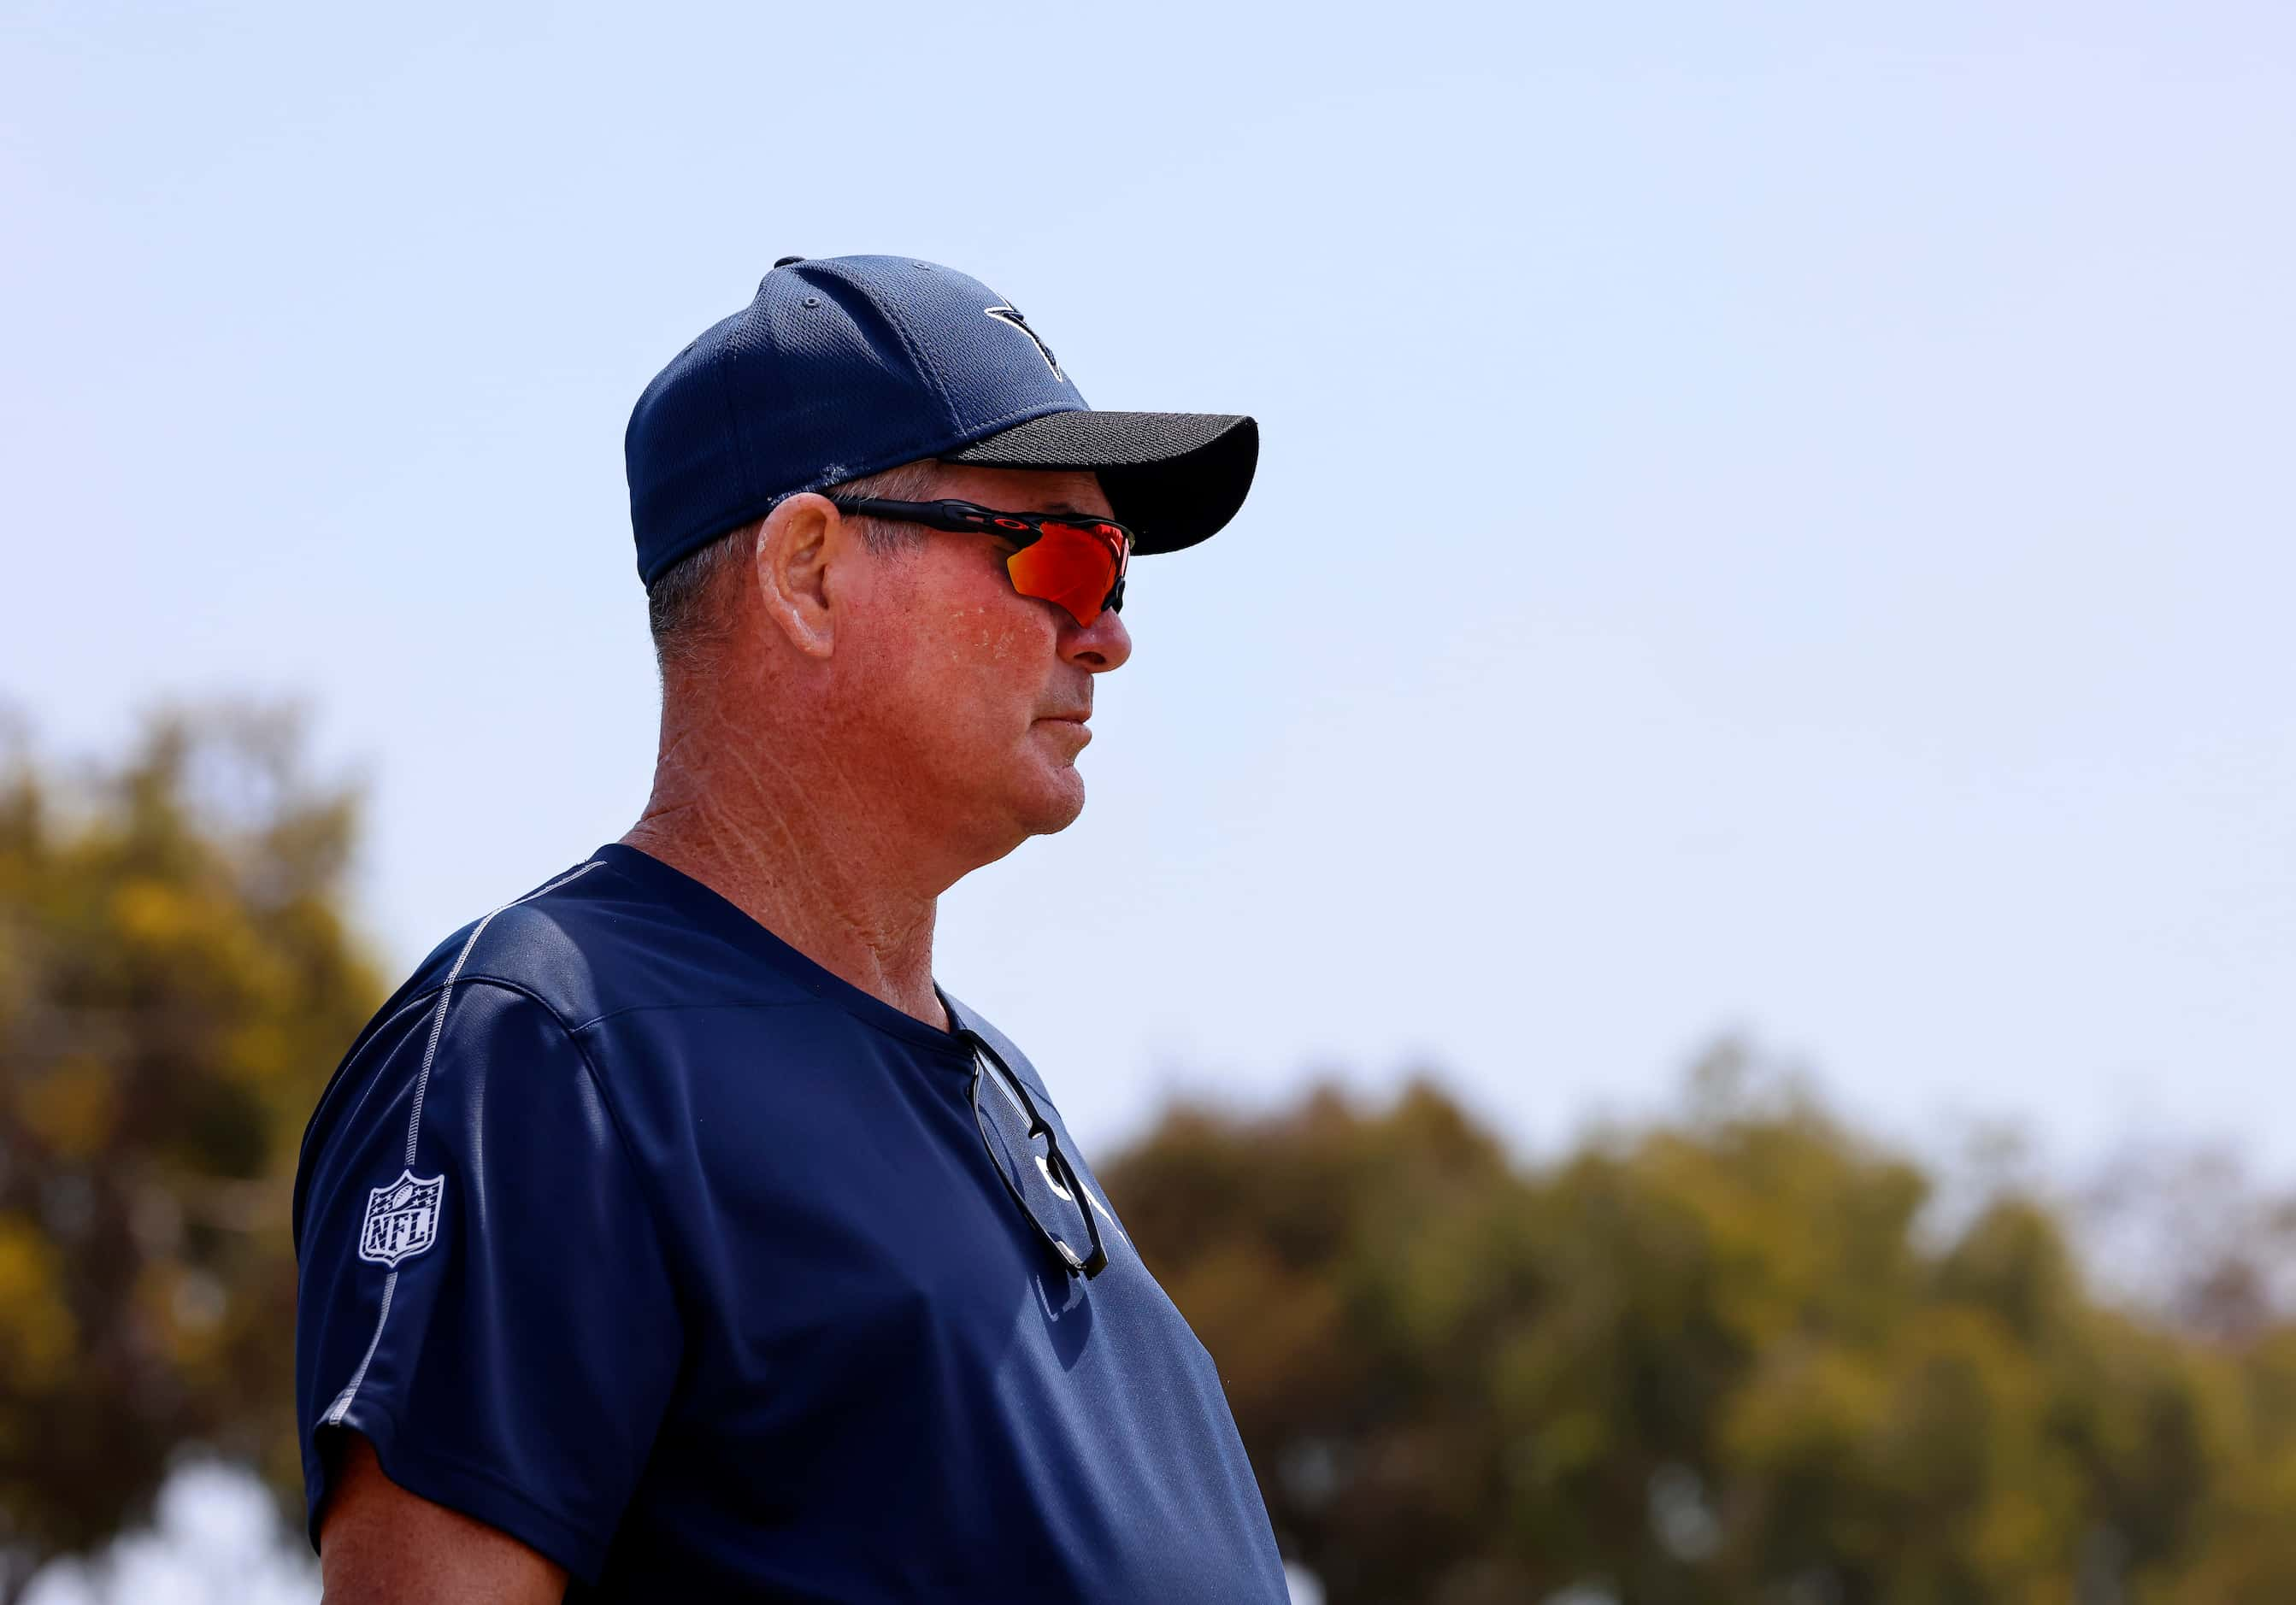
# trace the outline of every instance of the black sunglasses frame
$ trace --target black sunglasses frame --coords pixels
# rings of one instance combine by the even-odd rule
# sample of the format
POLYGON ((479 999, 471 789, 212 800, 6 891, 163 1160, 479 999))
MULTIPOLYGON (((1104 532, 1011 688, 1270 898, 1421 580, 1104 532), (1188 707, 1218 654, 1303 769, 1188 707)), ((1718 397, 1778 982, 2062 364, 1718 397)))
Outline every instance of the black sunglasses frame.
POLYGON ((1009 512, 990 509, 956 499, 922 503, 875 498, 831 496, 833 505, 865 517, 914 523, 949 532, 986 534, 1011 539, 1021 549, 1041 538, 1046 524, 1088 529, 1096 527, 1114 529, 1122 536, 1114 583, 1102 604, 1103 610, 1120 612, 1129 557, 1137 539, 1135 531, 1115 520, 1089 515, 1009 512))
MULTIPOLYGON (((988 1160, 1025 1217, 1032 1224, 1068 1274, 1091 1279, 1106 1268, 1109 1260, 1095 1216, 1095 1206, 1024 1084, 988 1042, 976 1032, 962 1030, 960 1034, 973 1052, 974 1068, 969 1094, 972 1116, 988 1160), (1086 1225, 1089 1249, 1083 1257, 1047 1226, 1029 1204, 1015 1178, 999 1157, 980 1101, 991 1060, 1004 1090, 1013 1099, 1029 1121, 1028 1140, 1042 1135, 1046 1142, 1046 1164, 1049 1181, 1075 1202, 1086 1225)), ((1022 1163, 1022 1156, 1015 1155, 1013 1164, 1022 1163)))

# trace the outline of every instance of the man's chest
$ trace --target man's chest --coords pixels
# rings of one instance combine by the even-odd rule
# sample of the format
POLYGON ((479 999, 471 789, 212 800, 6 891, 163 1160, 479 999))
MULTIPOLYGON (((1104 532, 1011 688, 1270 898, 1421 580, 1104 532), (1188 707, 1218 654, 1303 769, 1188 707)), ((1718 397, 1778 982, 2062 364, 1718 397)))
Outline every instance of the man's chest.
POLYGON ((691 1554, 737 1544, 767 1570, 828 1554, 852 1596, 988 1597, 1022 1576, 1068 1578, 1095 1597, 1193 1597, 1111 1586, 1111 1578, 1169 1578, 1173 1564, 1264 1571, 1273 1543, 1210 1357, 1137 1257, 1086 1173, 1082 1181, 1111 1261, 1095 1278, 1075 1276, 1053 1253, 981 1130, 964 1075, 902 1082, 920 1067, 863 1064, 837 1080, 789 1077, 693 1091, 677 1111, 647 1116, 668 1257, 680 1294, 686 1356, 632 1533, 681 1529, 674 1547, 691 1554))

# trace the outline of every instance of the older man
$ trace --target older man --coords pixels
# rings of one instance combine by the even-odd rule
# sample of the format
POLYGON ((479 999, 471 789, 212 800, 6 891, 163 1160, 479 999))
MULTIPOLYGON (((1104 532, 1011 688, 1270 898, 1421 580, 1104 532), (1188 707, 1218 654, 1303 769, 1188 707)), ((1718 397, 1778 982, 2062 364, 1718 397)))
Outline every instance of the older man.
MULTIPOLYGON (((627 439, 634 524, 664 688, 652 800, 630 832, 446 939, 355 1042, 311 1121, 298 1182, 299 1371, 309 1515, 331 1602, 552 1600, 1275 1601, 1286 1596, 1276 1546, 1211 1361, 1142 1264, 1039 1075, 1011 1042, 934 983, 936 898, 968 872, 1078 816, 1095 679, 1130 655, 1120 607, 1129 557, 1201 541, 1230 519, 1250 484, 1258 434, 1244 417, 1093 412, 1023 315, 970 277, 906 258, 782 261, 749 306, 688 346, 641 397, 627 439)), ((1103 951, 1079 971, 1119 1010, 1121 936, 1102 932, 1103 951)), ((1090 924, 1092 888, 1051 917, 1090 924)))

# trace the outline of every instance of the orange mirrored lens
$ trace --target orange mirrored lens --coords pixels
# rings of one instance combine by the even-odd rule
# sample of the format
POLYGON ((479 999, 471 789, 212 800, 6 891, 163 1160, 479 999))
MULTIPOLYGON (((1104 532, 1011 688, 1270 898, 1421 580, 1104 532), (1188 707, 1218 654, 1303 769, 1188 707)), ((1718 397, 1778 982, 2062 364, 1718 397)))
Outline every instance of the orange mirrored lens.
POLYGON ((1124 569, 1126 554, 1122 533, 1111 525, 1046 523, 1042 527, 1040 538, 1007 559, 1007 567, 1016 590, 1021 594, 1051 601, 1068 611, 1081 626, 1094 623, 1124 569))

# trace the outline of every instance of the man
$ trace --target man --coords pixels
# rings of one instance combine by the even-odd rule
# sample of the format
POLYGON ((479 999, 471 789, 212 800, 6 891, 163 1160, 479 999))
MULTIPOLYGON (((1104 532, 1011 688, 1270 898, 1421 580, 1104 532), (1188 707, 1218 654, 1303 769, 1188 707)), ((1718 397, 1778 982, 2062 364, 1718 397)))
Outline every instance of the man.
MULTIPOLYGON (((583 1600, 1278 1601, 1286 1593, 1269 1524, 1210 1360, 1142 1264, 1039 1075, 1012 1043, 933 981, 935 899, 966 872, 1078 816, 1095 679, 1130 655, 1120 607, 1128 557, 1201 541, 1234 516, 1253 475, 1258 430, 1247 417, 1094 413, 1022 314, 963 274, 901 258, 781 261, 749 307, 706 332, 647 387, 626 438, 636 543, 664 683, 653 797, 631 831, 442 942, 353 1044, 306 1134, 298 1184, 299 1377, 309 1518, 330 1602, 583 1600)), ((1059 917, 1093 943, 1109 1009, 1119 1008, 1120 936, 1095 929, 1090 886, 1059 917)))

